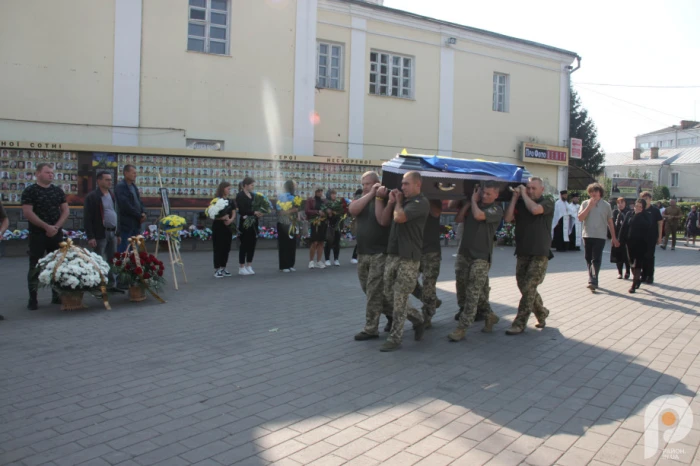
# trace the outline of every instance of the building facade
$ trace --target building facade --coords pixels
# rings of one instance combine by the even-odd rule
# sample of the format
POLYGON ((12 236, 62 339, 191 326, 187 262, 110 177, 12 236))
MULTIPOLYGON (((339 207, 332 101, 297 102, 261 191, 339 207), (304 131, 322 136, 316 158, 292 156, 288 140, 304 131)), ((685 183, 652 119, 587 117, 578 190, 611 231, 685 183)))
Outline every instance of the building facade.
POLYGON ((657 147, 661 149, 668 148, 679 148, 695 146, 700 146, 700 122, 687 120, 682 120, 679 125, 675 125, 655 131, 637 136, 635 139, 635 147, 642 149, 650 149, 653 147, 657 147))
POLYGON ((637 148, 630 152, 606 154, 605 168, 604 170, 605 176, 614 180, 618 178, 639 178, 653 181, 654 185, 667 186, 672 196, 688 201, 700 200, 700 147, 691 147, 687 148, 667 149, 654 148, 647 150, 637 148))
POLYGON ((54 1, 26 0, 0 4, 0 72, 4 79, 4 97, 0 112, 0 141, 5 149, 10 141, 76 145, 102 152, 118 152, 121 146, 145 155, 171 150, 201 156, 197 150, 220 151, 219 157, 257 154, 262 158, 289 156, 376 161, 389 159, 405 148, 411 153, 433 154, 521 164, 554 188, 565 187, 569 134, 569 80, 576 53, 384 7, 381 1, 337 0, 91 0, 54 1), (525 143, 542 149, 531 157, 525 143))

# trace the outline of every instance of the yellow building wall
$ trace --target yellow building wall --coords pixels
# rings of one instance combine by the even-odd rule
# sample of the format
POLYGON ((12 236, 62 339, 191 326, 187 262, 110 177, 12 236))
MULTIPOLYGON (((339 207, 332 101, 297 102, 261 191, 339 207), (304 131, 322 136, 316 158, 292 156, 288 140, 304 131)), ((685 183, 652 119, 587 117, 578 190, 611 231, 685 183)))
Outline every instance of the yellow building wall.
MULTIPOLYGON (((113 0, 73 0, 69 3, 38 0, 2 1, 0 5, 0 75, 1 89, 0 118, 38 121, 108 125, 112 123, 113 57, 114 43, 114 16, 115 6, 113 0)), ((32 133, 30 125, 13 125, 13 138, 38 139, 45 135, 32 133)), ((105 130, 106 137, 111 139, 111 131, 105 130)))
POLYGON ((440 48, 423 42, 440 43, 440 35, 393 25, 377 21, 368 21, 366 60, 365 106, 364 159, 390 159, 404 148, 413 153, 421 153, 430 148, 438 149, 440 48), (414 58, 414 92, 413 99, 369 95, 369 57, 372 50, 395 53, 414 58))
MULTIPOLYGON (((230 29, 230 56, 220 56, 187 51, 187 30, 188 0, 148 0, 143 3, 143 32, 141 98, 141 125, 187 129, 187 138, 223 140, 225 149, 247 152, 280 154, 292 152, 293 132, 294 79, 294 57, 296 14, 296 1, 278 2, 231 0, 230 29)), ((158 136, 143 141, 142 145, 159 146, 158 136)))
MULTIPOLYGON (((455 53, 455 91, 453 149, 455 157, 478 157, 487 160, 522 164, 520 153, 520 144, 534 138, 540 143, 559 145, 560 73, 543 68, 559 69, 558 63, 518 54, 468 44, 466 49, 477 53, 469 53, 458 49, 455 53), (495 72, 509 75, 509 108, 507 112, 493 111, 493 76, 495 72), (531 66, 506 60, 515 60, 535 65, 531 66), (482 56, 486 54, 505 59, 482 56)), ((534 173, 547 166, 539 164, 528 164, 534 173)), ((556 186, 556 173, 551 178, 556 186)))
POLYGON ((317 41, 343 44, 342 70, 343 74, 343 90, 327 89, 317 90, 315 101, 316 111, 319 116, 314 135, 314 154, 320 156, 341 157, 346 158, 348 154, 349 104, 350 64, 350 54, 352 49, 350 24, 352 19, 348 16, 319 10, 317 30, 317 41), (344 25, 346 27, 324 24, 325 22, 344 25))

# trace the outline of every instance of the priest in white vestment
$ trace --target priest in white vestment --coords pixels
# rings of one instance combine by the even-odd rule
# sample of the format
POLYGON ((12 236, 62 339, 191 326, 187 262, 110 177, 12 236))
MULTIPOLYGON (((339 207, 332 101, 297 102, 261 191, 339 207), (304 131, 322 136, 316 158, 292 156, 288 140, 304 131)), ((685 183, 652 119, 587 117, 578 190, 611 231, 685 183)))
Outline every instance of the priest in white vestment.
POLYGON ((560 199, 556 201, 554 208, 554 214, 552 224, 552 247, 556 249, 556 251, 563 252, 568 250, 570 214, 567 201, 567 190, 560 191, 560 199))

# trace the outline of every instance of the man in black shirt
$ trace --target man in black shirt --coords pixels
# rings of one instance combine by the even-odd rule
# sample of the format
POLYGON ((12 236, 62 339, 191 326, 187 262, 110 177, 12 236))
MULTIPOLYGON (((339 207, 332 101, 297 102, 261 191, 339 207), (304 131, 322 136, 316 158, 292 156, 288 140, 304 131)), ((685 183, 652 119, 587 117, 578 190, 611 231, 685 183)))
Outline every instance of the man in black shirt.
MULTIPOLYGON (((36 166, 36 183, 28 187, 23 191, 21 200, 24 217, 29 221, 29 242, 30 264, 28 275, 29 297, 28 310, 38 310, 37 292, 38 286, 38 277, 36 273, 36 266, 38 262, 45 254, 57 250, 63 239, 62 227, 69 215, 69 209, 64 192, 58 187, 53 185, 54 171, 48 163, 41 163, 36 166)), ((52 303, 60 303, 57 293, 53 291, 52 303)))
POLYGON ((534 313, 538 321, 537 328, 544 328, 549 312, 544 306, 542 299, 536 288, 544 281, 551 251, 552 231, 551 227, 554 213, 554 203, 543 196, 544 190, 543 180, 538 177, 531 177, 526 187, 521 185, 514 191, 513 196, 504 216, 505 222, 515 222, 516 227, 515 236, 517 262, 516 267, 516 281, 522 296, 520 300, 516 317, 511 327, 506 331, 506 335, 517 335, 525 331, 530 314, 534 313))
POLYGON ((139 191, 135 183, 137 176, 136 166, 131 165, 125 165, 123 169, 123 180, 119 182, 115 190, 119 212, 119 228, 121 235, 121 241, 118 247, 118 252, 124 252, 129 244, 128 239, 141 233, 140 228, 142 223, 146 221, 145 209, 141 200, 139 191))
POLYGON ((662 243, 663 233, 663 217, 659 209, 652 204, 652 194, 647 191, 641 193, 640 197, 646 201, 647 205, 645 212, 649 217, 653 227, 650 230, 650 240, 649 238, 650 249, 647 253, 645 259, 642 269, 641 278, 642 282, 646 281, 647 283, 652 284, 654 280, 655 264, 655 248, 662 243))

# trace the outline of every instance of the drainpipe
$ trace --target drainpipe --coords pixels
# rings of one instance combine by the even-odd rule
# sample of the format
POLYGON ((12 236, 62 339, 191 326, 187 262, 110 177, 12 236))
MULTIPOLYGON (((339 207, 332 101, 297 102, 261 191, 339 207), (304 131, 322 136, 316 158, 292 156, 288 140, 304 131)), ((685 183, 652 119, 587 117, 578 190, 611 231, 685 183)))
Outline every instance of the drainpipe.
POLYGON ((576 71, 581 67, 581 57, 577 55, 576 58, 577 62, 577 66, 575 68, 571 69, 570 70, 570 74, 572 74, 576 71))

